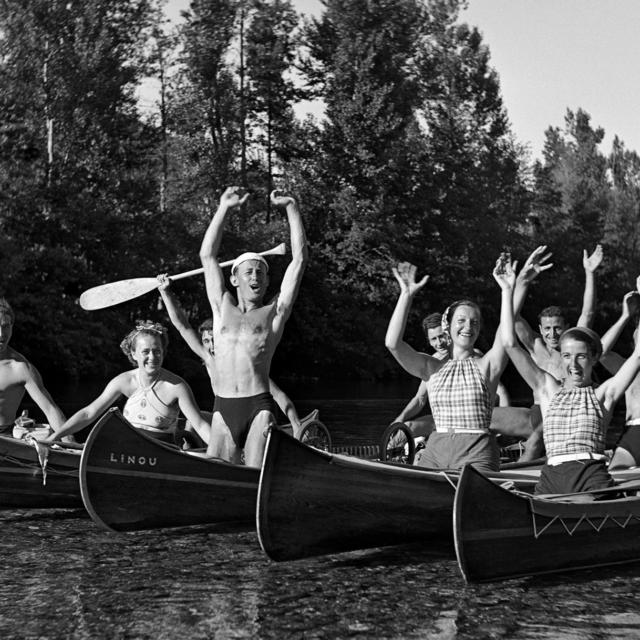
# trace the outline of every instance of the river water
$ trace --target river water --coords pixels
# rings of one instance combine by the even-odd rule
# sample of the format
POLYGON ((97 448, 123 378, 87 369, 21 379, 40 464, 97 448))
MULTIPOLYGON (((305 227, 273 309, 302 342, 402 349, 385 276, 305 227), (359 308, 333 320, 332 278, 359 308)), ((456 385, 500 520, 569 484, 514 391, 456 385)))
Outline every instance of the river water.
MULTIPOLYGON (((509 639, 589 640, 640 638, 640 564, 468 586, 459 574, 452 545, 446 543, 383 548, 278 564, 270 561, 261 552, 254 530, 204 527, 121 534, 102 532, 81 510, 0 510, 2 572, 0 584, 0 638, 33 639, 75 639, 278 638, 509 639)), ((344 393, 322 391, 293 396, 301 414, 317 407, 336 444, 372 444, 414 391, 411 387, 399 393, 389 387, 344 397, 344 393)))

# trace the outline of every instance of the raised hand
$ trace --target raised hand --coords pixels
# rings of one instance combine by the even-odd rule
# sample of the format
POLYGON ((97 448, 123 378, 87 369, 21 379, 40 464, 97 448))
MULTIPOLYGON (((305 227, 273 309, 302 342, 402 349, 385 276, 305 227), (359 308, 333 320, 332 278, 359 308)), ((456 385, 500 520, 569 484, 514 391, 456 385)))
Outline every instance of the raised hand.
POLYGON ((593 253, 589 256, 587 255, 587 251, 583 249, 583 266, 585 270, 593 273, 599 266, 603 259, 603 251, 602 247, 599 243, 593 253))
POLYGON ((224 191, 220 199, 220 206, 224 206, 228 208, 235 208, 244 204, 248 199, 250 194, 247 192, 241 196, 240 193, 240 188, 236 186, 231 186, 224 191))
POLYGON ((273 190, 270 195, 271 202, 274 206, 285 207, 291 204, 295 204, 295 199, 290 196, 279 195, 279 190, 273 190))
POLYGON ((400 262, 397 267, 392 268, 393 273, 401 288, 401 292, 405 292, 412 296, 424 286, 430 277, 426 275, 418 282, 415 280, 417 267, 408 262, 400 262))
POLYGON ((170 277, 165 273, 156 276, 159 284, 157 288, 160 290, 165 290, 169 288, 171 284, 170 277))
POLYGON ((493 271, 493 277, 502 289, 514 289, 516 278, 516 270, 517 262, 512 261, 510 253, 506 252, 502 252, 496 263, 496 265, 493 271))
POLYGON ((640 297, 637 291, 634 290, 629 292, 624 295, 622 303, 622 316, 627 319, 631 317, 640 310, 640 297))
POLYGON ((527 259, 518 275, 518 279, 527 283, 529 283, 535 279, 538 275, 540 273, 552 267, 553 263, 545 264, 551 258, 552 254, 551 252, 547 252, 547 245, 541 245, 534 250, 527 259))

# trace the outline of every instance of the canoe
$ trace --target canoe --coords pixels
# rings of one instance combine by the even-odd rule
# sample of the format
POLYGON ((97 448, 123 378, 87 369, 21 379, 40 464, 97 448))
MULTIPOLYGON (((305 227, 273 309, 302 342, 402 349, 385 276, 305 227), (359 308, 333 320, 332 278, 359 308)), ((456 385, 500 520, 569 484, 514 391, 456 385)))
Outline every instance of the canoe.
MULTIPOLYGON (((471 467, 465 467, 459 479, 454 502, 454 538, 459 567, 467 582, 486 581, 624 563, 640 560, 640 497, 635 496, 576 503, 576 494, 544 498, 521 494, 502 488, 471 467)), ((640 489, 640 474, 637 469, 613 472, 617 480, 627 479, 626 486, 640 489)))
POLYGON ((120 531, 219 523, 250 523, 254 520, 259 469, 196 456, 146 435, 143 430, 136 429, 129 424, 118 409, 113 408, 102 417, 91 431, 85 444, 80 463, 80 489, 84 505, 92 519, 103 528, 112 531, 120 531))
MULTIPOLYGON (((426 542, 433 537, 451 538, 452 508, 458 472, 444 472, 386 462, 366 460, 313 449, 277 430, 269 434, 260 481, 257 509, 257 528, 261 547, 270 558, 278 561, 373 547, 414 542, 426 542)), ((500 480, 517 484, 523 490, 532 491, 540 472, 530 466, 523 468, 516 465, 514 469, 495 474, 500 480)))
POLYGON ((42 462, 35 447, 24 440, 0 436, 0 509, 25 508, 83 508, 78 481, 78 471, 80 459, 80 451, 66 446, 47 447, 42 444, 42 462))

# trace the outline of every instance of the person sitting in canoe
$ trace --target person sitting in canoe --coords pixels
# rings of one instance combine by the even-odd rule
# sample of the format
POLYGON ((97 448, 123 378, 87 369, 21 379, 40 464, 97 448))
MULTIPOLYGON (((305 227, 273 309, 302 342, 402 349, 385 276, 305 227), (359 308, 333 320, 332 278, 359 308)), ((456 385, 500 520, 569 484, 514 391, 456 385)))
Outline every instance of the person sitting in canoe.
MULTIPOLYGON (((597 334, 587 327, 575 327, 565 330, 559 337, 559 352, 563 366, 560 380, 539 366, 528 351, 519 344, 514 328, 513 293, 516 281, 515 264, 508 260, 502 270, 494 269, 494 276, 502 290, 502 306, 500 328, 503 343, 516 368, 539 399, 543 420, 543 436, 548 460, 541 470, 541 476, 535 490, 536 494, 556 494, 593 491, 611 486, 613 481, 607 470, 605 452, 605 437, 615 404, 629 386, 640 369, 640 343, 636 343, 634 351, 629 359, 624 362, 615 375, 595 388, 592 381, 593 368, 602 353, 602 344, 597 334)), ((525 264, 525 268, 536 268, 530 264, 525 264)))
MULTIPOLYGON (((609 464, 609 470, 633 467, 640 465, 640 375, 637 375, 633 380, 625 392, 626 415, 624 428, 615 448, 609 464)), ((603 353, 599 361, 613 376, 617 373, 625 362, 625 358, 611 350, 630 319, 635 325, 633 336, 635 346, 640 342, 639 326, 638 322, 640 318, 640 276, 636 282, 636 290, 625 294, 622 304, 622 312, 619 318, 602 337, 603 353)))
MULTIPOLYGON (((432 415, 419 416, 420 412, 425 408, 428 402, 428 386, 426 381, 421 380, 415 395, 407 404, 394 420, 393 423, 400 422, 407 426, 415 438, 426 438, 435 428, 434 420, 432 415)), ((426 339, 433 351, 432 356, 442 361, 449 359, 451 342, 442 325, 442 313, 432 313, 423 319, 422 326, 426 339)), ((500 412, 496 412, 494 407, 493 418, 498 418, 492 426, 499 434, 503 431, 509 431, 506 435, 512 435, 512 431, 517 431, 520 438, 522 435, 521 423, 529 423, 527 416, 523 419, 521 415, 509 412, 503 416, 500 412)), ((496 393, 497 407, 510 407, 510 399, 507 391, 503 384, 499 382, 496 393)), ((475 349, 475 354, 482 357, 482 351, 475 349)), ((527 428, 525 437, 530 434, 527 428)))
POLYGON ((41 376, 36 367, 21 354, 9 346, 15 319, 14 311, 6 299, 1 296, 0 301, 0 435, 12 435, 18 411, 26 391, 45 416, 50 427, 57 432, 65 421, 65 416, 56 404, 45 387, 41 376))
MULTIPOLYGON (((212 319, 205 320, 199 327, 197 332, 190 324, 186 315, 170 288, 171 281, 167 274, 159 274, 158 279, 159 283, 158 288, 171 322, 194 353, 202 360, 209 375, 212 389, 215 396, 215 380, 213 323, 212 319)), ((292 401, 282 389, 270 378, 269 387, 274 400, 292 425, 294 437, 298 437, 301 427, 297 411, 292 401)), ((211 420, 212 414, 208 414, 207 419, 211 420)))
POLYGON ((191 388, 183 379, 163 368, 162 364, 168 344, 167 329, 160 324, 149 321, 138 321, 137 326, 120 342, 122 351, 136 368, 118 375, 109 382, 101 394, 91 403, 78 411, 64 423, 58 432, 49 437, 48 442, 78 431, 99 417, 123 395, 127 398, 123 411, 125 418, 135 427, 143 430, 148 435, 166 442, 177 443, 179 412, 183 413, 203 439, 208 439, 209 424, 203 419, 197 406, 191 388))
POLYGON ((268 264, 262 256, 254 253, 241 254, 232 264, 230 282, 235 289, 236 299, 226 288, 223 273, 217 259, 227 215, 236 210, 246 201, 248 194, 241 195, 238 187, 228 187, 222 195, 218 208, 203 238, 200 255, 204 271, 207 294, 212 310, 214 339, 216 354, 213 363, 216 394, 211 435, 207 455, 222 458, 234 463, 240 463, 243 449, 245 464, 257 467, 261 466, 268 429, 275 425, 273 398, 270 391, 269 374, 272 359, 297 295, 307 261, 307 242, 301 217, 295 199, 272 192, 270 196, 274 206, 286 208, 290 231, 292 259, 285 272, 279 293, 266 303, 265 298, 268 282, 268 264))
POLYGON ((400 286, 400 297, 390 320, 384 344, 405 370, 426 382, 436 428, 427 441, 425 448, 418 453, 414 464, 437 469, 457 469, 471 463, 481 471, 491 472, 499 470, 500 454, 495 435, 489 430, 497 387, 508 358, 500 341, 497 337, 491 349, 481 356, 476 353, 475 346, 482 324, 482 316, 477 304, 468 300, 460 300, 449 306, 443 315, 443 326, 451 341, 450 359, 443 360, 417 351, 402 339, 413 296, 427 283, 428 276, 423 277, 418 283, 415 279, 416 267, 404 261, 393 272, 400 286))
MULTIPOLYGON (((552 265, 544 263, 552 256, 544 244, 536 248, 529 257, 517 278, 514 296, 514 311, 516 319, 516 333, 520 341, 539 367, 558 379, 563 375, 563 364, 559 349, 559 335, 570 326, 563 310, 557 306, 546 307, 538 314, 539 332, 534 331, 520 314, 529 286, 538 275, 552 265)), ((586 250, 583 251, 583 266, 585 273, 585 285, 582 310, 575 326, 589 327, 594 314, 596 297, 595 274, 603 259, 602 245, 597 245, 592 254, 588 255, 586 250)), ((544 455, 542 432, 542 417, 540 411, 540 405, 534 391, 534 403, 531 408, 531 416, 534 427, 524 446, 524 453, 519 460, 528 461, 544 455)))

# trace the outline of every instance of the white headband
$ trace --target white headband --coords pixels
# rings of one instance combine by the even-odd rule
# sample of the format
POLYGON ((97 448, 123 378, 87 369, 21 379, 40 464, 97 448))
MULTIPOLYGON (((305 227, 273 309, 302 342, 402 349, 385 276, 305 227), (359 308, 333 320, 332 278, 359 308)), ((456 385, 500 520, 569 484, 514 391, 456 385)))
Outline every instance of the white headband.
POLYGON ((267 261, 260 254, 253 252, 246 252, 237 257, 234 261, 231 266, 231 274, 233 275, 241 263, 250 260, 256 260, 262 262, 265 266, 268 273, 269 267, 267 261))

